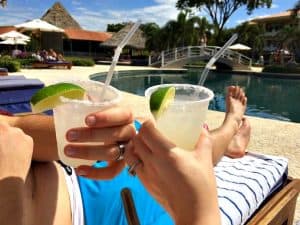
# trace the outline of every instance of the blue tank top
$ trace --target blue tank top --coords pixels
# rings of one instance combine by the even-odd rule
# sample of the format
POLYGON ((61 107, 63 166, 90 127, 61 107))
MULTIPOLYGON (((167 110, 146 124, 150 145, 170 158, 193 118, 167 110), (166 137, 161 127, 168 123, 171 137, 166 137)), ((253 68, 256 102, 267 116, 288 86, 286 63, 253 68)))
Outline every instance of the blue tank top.
POLYGON ((131 190, 137 213, 141 225, 173 225, 172 219, 168 214, 152 197, 143 186, 138 178, 128 175, 127 169, 124 169, 117 177, 112 180, 105 181, 93 180, 81 177, 78 178, 83 201, 85 225, 128 225, 121 197, 121 190, 126 187, 131 190))
MULTIPOLYGON (((85 221, 85 225, 128 225, 121 197, 121 192, 123 188, 130 188, 139 220, 141 225, 173 225, 172 219, 168 214, 145 189, 139 179, 128 174, 126 167, 118 176, 111 180, 93 180, 82 177, 78 177, 79 184, 82 196, 85 221)), ((99 162, 94 167, 102 167, 107 164, 103 162, 99 162)), ((138 131, 141 125, 135 120, 135 126, 138 131)))

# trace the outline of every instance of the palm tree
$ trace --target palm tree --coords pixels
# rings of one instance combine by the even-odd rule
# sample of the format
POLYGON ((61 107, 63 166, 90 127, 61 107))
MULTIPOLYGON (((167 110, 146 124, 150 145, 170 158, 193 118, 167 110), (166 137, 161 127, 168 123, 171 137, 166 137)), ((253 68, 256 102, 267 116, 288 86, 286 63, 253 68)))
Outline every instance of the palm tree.
POLYGON ((176 20, 170 20, 161 30, 161 40, 164 40, 166 49, 174 48, 181 46, 198 45, 200 40, 206 33, 210 29, 210 25, 205 18, 200 18, 196 16, 190 16, 190 11, 184 11, 179 13, 176 20))
POLYGON ((297 58, 300 58, 300 45, 299 41, 300 31, 300 13, 299 15, 300 7, 300 0, 297 1, 293 9, 292 8, 293 12, 292 16, 295 21, 296 26, 286 26, 278 33, 278 37, 281 41, 282 45, 282 47, 287 47, 291 50, 292 50, 293 55, 297 58))
POLYGON ((262 55, 264 46, 264 37, 263 39, 264 30, 263 26, 262 26, 255 24, 250 24, 246 22, 235 28, 235 32, 239 34, 239 37, 237 41, 238 42, 245 44, 251 47, 252 49, 252 58, 258 57, 258 56, 262 55))

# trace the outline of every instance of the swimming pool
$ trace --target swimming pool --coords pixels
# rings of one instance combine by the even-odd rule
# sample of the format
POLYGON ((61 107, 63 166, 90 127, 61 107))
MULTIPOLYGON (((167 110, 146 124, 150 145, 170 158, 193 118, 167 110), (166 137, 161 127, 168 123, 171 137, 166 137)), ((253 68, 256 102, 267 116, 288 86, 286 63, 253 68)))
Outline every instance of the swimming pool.
MULTIPOLYGON (((226 87, 232 85, 238 85, 244 88, 248 99, 247 115, 273 119, 300 123, 300 105, 298 102, 300 95, 300 80, 291 79, 265 78, 248 75, 233 75, 210 72, 206 81, 205 86, 214 91, 215 97, 213 101, 210 104, 209 109, 220 111, 225 111, 225 100, 224 96, 226 92, 226 87)), ((139 95, 144 96, 144 90, 151 86, 163 83, 188 83, 197 84, 201 73, 199 70, 147 70, 143 71, 137 70, 132 70, 128 71, 120 71, 115 73, 111 83, 115 87, 121 90, 139 95)), ((105 79, 106 73, 98 73, 90 76, 91 80, 104 81, 105 79)))

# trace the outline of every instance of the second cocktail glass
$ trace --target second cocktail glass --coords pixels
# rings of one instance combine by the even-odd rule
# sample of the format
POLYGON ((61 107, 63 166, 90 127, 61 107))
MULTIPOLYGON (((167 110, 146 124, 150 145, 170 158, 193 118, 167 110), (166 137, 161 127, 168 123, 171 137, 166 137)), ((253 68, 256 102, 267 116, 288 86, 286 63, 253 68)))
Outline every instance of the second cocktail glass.
POLYGON ((201 132, 206 116, 208 109, 209 102, 214 96, 213 92, 209 89, 202 86, 187 84, 163 84, 161 85, 157 85, 149 88, 145 91, 145 95, 149 100, 152 93, 158 89, 164 87, 175 87, 176 91, 175 100, 167 108, 160 117, 156 119, 157 127, 165 136, 179 147, 188 150, 193 150, 201 132))

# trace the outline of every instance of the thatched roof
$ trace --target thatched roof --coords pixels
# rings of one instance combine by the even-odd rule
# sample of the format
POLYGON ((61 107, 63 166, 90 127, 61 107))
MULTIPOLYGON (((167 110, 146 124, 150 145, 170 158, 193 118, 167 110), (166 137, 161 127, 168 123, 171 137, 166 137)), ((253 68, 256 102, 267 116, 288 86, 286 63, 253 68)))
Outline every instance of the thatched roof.
POLYGON ((68 12, 62 5, 60 2, 56 2, 51 8, 47 10, 47 12, 43 15, 41 19, 56 26, 64 29, 67 28, 74 28, 81 29, 80 25, 78 23, 68 12))
MULTIPOLYGON (((133 23, 129 23, 122 29, 118 32, 112 35, 112 37, 108 40, 102 43, 101 46, 110 47, 117 47, 121 42, 129 31, 133 25, 133 23)), ((138 29, 129 41, 126 46, 129 47, 136 49, 144 49, 145 47, 146 39, 142 30, 138 29)))

